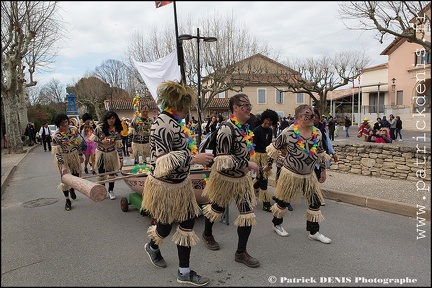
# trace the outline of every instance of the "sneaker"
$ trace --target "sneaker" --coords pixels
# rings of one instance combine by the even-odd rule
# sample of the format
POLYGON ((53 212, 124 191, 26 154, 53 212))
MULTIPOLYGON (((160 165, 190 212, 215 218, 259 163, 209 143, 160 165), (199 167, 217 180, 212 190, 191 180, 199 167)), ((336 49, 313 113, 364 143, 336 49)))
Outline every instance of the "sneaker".
POLYGON ((289 233, 285 231, 285 229, 280 225, 274 225, 273 228, 276 233, 280 236, 285 237, 289 236, 289 233))
POLYGON ((213 235, 209 236, 205 236, 203 232, 202 237, 206 246, 209 250, 218 250, 220 249, 220 245, 215 240, 213 235))
POLYGON ((70 211, 71 209, 71 203, 70 199, 66 199, 65 208, 66 211, 70 211))
POLYGON ((167 265, 159 250, 157 252, 153 252, 150 247, 149 243, 146 243, 144 246, 145 250, 149 257, 153 265, 159 268, 163 268, 167 267, 167 265))
POLYGON ((76 197, 76 192, 75 194, 74 188, 70 188, 72 189, 69 189, 69 192, 72 200, 74 200, 78 197, 76 197))
POLYGON ((404 141, 401 139, 397 140, 400 141, 404 141))
POLYGON ((108 191, 109 197, 111 200, 117 199, 116 198, 116 196, 115 196, 113 191, 108 191))
POLYGON ((330 244, 331 243, 331 239, 318 232, 314 234, 309 234, 308 237, 310 240, 314 240, 319 241, 326 244, 330 244))
POLYGON ((249 255, 246 250, 241 253, 240 254, 236 252, 235 253, 235 261, 238 262, 242 263, 249 267, 255 268, 259 266, 260 265, 259 261, 255 258, 249 255))
POLYGON ((180 283, 191 284, 197 286, 204 286, 208 284, 209 282, 209 278, 198 275, 195 271, 191 270, 190 270, 189 274, 183 275, 178 271, 177 282, 180 283))
POLYGON ((84 170, 85 174, 89 174, 87 166, 84 170))
POLYGON ((293 211, 293 208, 291 204, 289 202, 287 206, 287 207, 289 211, 293 211))
POLYGON ((320 206, 326 206, 326 203, 324 202, 322 202, 320 206))

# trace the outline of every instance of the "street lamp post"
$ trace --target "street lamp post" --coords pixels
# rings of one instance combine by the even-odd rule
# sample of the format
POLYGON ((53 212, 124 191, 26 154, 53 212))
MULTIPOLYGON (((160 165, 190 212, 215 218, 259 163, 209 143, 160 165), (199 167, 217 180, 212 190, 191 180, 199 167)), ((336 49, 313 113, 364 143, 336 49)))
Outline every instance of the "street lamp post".
POLYGON ((201 78, 200 57, 200 40, 203 40, 205 42, 213 42, 217 41, 217 37, 208 37, 200 36, 199 29, 198 27, 197 30, 197 34, 196 36, 188 34, 182 34, 178 37, 180 41, 186 40, 197 39, 197 75, 198 97, 198 134, 197 145, 199 146, 201 139, 202 134, 201 127, 202 122, 201 111, 202 107, 201 86, 201 78))

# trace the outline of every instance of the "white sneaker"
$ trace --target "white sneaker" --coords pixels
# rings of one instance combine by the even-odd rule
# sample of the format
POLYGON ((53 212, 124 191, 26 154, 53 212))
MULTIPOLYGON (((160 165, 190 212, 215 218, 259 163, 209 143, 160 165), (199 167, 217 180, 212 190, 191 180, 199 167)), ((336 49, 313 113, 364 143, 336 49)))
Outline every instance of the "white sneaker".
POLYGON ((402 141, 402 139, 397 140, 400 141, 402 141))
POLYGON ((318 232, 313 235, 309 234, 308 237, 310 240, 314 240, 319 241, 326 244, 330 244, 331 243, 331 239, 318 232))
POLYGON ((277 226, 273 226, 274 231, 280 236, 285 237, 289 236, 289 233, 285 231, 285 229, 280 225, 275 225, 277 226))
POLYGON ((112 200, 116 199, 116 197, 113 192, 114 191, 108 191, 110 199, 112 200))

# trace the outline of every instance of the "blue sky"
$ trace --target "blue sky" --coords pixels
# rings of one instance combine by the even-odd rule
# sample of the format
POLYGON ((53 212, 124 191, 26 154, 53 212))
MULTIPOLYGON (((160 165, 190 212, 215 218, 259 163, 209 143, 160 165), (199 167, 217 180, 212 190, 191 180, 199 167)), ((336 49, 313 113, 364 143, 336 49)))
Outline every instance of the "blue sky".
MULTIPOLYGON (((371 66, 387 62, 387 56, 380 56, 381 52, 388 46, 392 39, 387 39, 385 43, 381 44, 375 39, 373 32, 354 31, 346 29, 342 21, 337 18, 337 2, 268 2, 256 1, 246 2, 230 1, 226 2, 208 1, 191 2, 187 1, 176 2, 178 22, 188 19, 190 15, 196 15, 200 17, 217 12, 223 15, 233 14, 238 23, 244 25, 250 29, 251 34, 276 49, 281 51, 281 56, 279 60, 327 54, 332 55, 340 51, 364 51, 372 60, 371 66)), ((36 73, 37 80, 42 85, 54 78, 64 85, 73 84, 108 59, 122 60, 126 58, 126 51, 130 40, 135 30, 142 33, 151 32, 156 25, 171 25, 174 31, 174 20, 173 3, 156 9, 154 1, 141 1, 131 2, 125 1, 95 2, 91 1, 75 2, 68 2, 60 1, 62 22, 64 21, 68 37, 59 42, 60 48, 59 57, 49 73, 36 73)), ((195 34, 196 31, 179 31, 179 33, 195 34)))

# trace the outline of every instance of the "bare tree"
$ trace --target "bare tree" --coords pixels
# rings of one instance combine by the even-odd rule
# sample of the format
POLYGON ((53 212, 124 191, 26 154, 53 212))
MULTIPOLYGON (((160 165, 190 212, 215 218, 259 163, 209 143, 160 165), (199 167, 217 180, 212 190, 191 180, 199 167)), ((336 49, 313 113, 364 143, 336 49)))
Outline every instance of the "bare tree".
POLYGON ((76 97, 77 103, 90 107, 93 107, 97 117, 97 119, 102 119, 103 113, 106 111, 103 104, 105 100, 111 97, 112 90, 108 84, 104 82, 100 79, 96 77, 89 77, 80 79, 74 88, 74 92, 76 97))
POLYGON ((48 65, 55 55, 55 51, 53 45, 57 40, 59 36, 60 27, 55 17, 57 10, 57 6, 56 2, 46 1, 1 1, 2 56, 1 57, 2 76, 1 96, 4 107, 6 132, 8 136, 9 150, 10 153, 21 153, 23 149, 20 132, 27 124, 27 104, 29 100, 25 88, 37 85, 33 78, 34 71, 44 65, 48 65))
POLYGON ((119 88, 124 89, 126 88, 127 78, 127 66, 122 62, 118 60, 109 59, 104 61, 100 66, 96 67, 94 74, 104 82, 110 84, 111 87, 115 87, 119 88))
POLYGON ((376 38, 382 43, 385 36, 389 34, 398 37, 407 39, 408 42, 416 43, 421 45, 430 51, 431 47, 430 37, 431 29, 431 1, 351 1, 347 2, 338 2, 340 19, 351 20, 356 20, 360 22, 358 26, 350 28, 345 24, 349 29, 356 30, 377 30, 376 38))
MULTIPOLYGON (((215 11, 211 16, 207 16, 197 21, 200 27, 195 27, 192 23, 191 15, 184 23, 179 23, 179 34, 190 34, 196 37, 197 28, 200 28, 200 36, 211 36, 217 38, 217 42, 208 43, 201 40, 199 53, 201 74, 203 78, 201 89, 201 95, 205 95, 205 102, 202 103, 203 113, 215 95, 228 90, 235 90, 238 86, 242 89, 248 80, 244 78, 244 82, 236 81, 231 76, 234 72, 250 68, 246 66, 242 67, 238 64, 234 65, 244 59, 258 53, 270 54, 271 50, 267 44, 260 43, 256 38, 252 36, 247 27, 236 24, 235 20, 233 15, 223 16, 219 13, 215 11)), ((149 62, 165 56, 170 52, 176 49, 176 41, 174 33, 170 27, 165 28, 162 32, 158 31, 161 27, 156 27, 153 32, 145 36, 138 33, 134 35, 128 50, 129 59, 130 59, 129 65, 132 70, 136 70, 133 65, 131 59, 142 62, 149 62)), ((198 88, 197 78, 198 70, 198 63, 197 38, 190 41, 182 41, 182 45, 184 54, 184 65, 187 83, 198 88)), ((137 79, 140 79, 139 73, 135 73, 137 79)))
POLYGON ((324 55, 316 58, 309 58, 297 59, 287 63, 285 69, 268 70, 264 70, 264 66, 259 73, 254 81, 263 81, 267 83, 271 83, 274 87, 283 92, 302 93, 309 94, 322 114, 325 111, 327 103, 327 96, 328 92, 346 85, 350 82, 354 81, 365 67, 370 63, 370 59, 363 53, 357 52, 340 52, 333 56, 324 55))
POLYGON ((52 79, 40 89, 39 95, 38 95, 36 103, 38 104, 45 105, 49 105, 55 103, 65 103, 66 98, 65 87, 61 84, 59 80, 55 79, 52 79))

